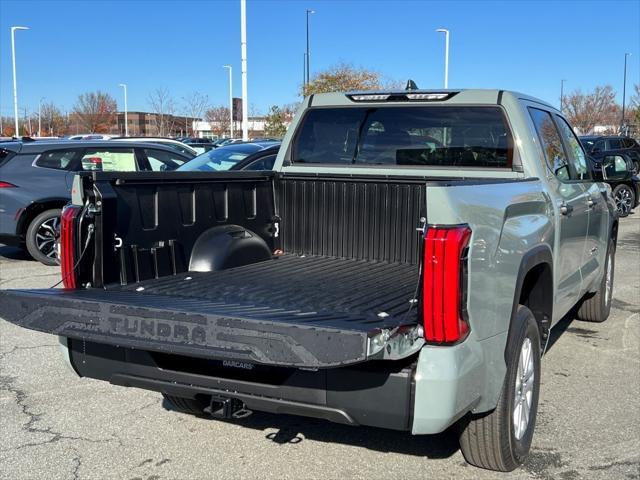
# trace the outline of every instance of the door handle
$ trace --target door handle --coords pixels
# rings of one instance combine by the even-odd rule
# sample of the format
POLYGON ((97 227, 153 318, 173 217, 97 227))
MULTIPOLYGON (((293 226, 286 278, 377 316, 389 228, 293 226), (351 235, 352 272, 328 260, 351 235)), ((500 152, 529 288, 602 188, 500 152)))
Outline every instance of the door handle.
POLYGON ((574 207, 563 202, 562 204, 561 202, 559 209, 561 214, 564 215, 568 215, 573 212, 574 207))
POLYGON ((587 204, 589 208, 593 208, 597 203, 597 200, 591 197, 589 197, 587 203, 587 204))

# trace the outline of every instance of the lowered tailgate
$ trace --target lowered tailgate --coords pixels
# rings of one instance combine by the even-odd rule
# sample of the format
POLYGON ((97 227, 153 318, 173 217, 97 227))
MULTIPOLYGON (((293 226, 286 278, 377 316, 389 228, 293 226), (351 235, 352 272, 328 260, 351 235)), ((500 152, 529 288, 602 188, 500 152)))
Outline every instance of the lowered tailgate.
POLYGON ((0 316, 23 327, 68 337, 133 348, 209 358, 230 359, 255 363, 313 368, 335 367, 381 358, 397 359, 410 355, 419 349, 423 342, 416 324, 415 308, 411 309, 417 271, 414 266, 292 256, 218 272, 192 272, 110 289, 64 290, 0 290, 0 316), (274 284, 276 278, 286 278, 292 289, 285 293, 274 284), (269 273, 274 279, 257 279, 258 272, 269 273), (335 278, 322 278, 326 274, 335 278))

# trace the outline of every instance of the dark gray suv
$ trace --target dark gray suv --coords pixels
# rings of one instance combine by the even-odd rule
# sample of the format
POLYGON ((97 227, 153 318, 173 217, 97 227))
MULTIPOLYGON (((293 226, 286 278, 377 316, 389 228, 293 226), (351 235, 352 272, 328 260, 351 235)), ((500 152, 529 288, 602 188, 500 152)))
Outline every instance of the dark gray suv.
POLYGON ((47 265, 57 264, 55 243, 61 209, 70 199, 70 191, 74 174, 79 171, 156 171, 173 170, 190 159, 174 149, 157 144, 140 142, 123 144, 110 141, 13 141, 0 143, 0 243, 26 248, 33 258, 47 265))

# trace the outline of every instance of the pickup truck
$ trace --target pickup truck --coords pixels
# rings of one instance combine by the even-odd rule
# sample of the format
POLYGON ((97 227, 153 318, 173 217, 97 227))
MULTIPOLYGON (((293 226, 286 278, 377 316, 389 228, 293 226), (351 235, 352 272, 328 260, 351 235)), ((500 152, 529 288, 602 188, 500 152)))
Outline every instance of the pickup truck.
POLYGON ((301 415, 351 425, 365 425, 429 435, 448 430, 459 435, 462 452, 469 464, 500 471, 512 471, 525 460, 532 442, 540 387, 540 364, 552 326, 575 307, 580 320, 605 321, 611 308, 617 223, 610 187, 592 180, 583 148, 559 110, 535 98, 502 90, 410 90, 319 94, 306 97, 285 137, 272 171, 81 173, 74 178, 72 203, 63 210, 60 242, 63 289, 0 291, 0 316, 23 327, 58 335, 67 361, 80 376, 161 392, 178 410, 232 419, 260 411, 301 415))

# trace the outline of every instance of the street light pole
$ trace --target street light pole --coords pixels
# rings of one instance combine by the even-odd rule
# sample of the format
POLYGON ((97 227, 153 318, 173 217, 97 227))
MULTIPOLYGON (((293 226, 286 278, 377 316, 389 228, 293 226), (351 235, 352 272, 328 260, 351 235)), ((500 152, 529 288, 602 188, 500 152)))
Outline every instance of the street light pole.
POLYGON ((624 129, 625 121, 625 114, 626 92, 626 83, 627 61, 627 57, 631 55, 630 53, 625 53, 624 60, 624 68, 623 91, 622 111, 621 126, 621 134, 622 132, 623 127, 624 129))
POLYGON ((310 79, 310 50, 309 27, 309 15, 316 12, 313 10, 307 9, 306 12, 306 78, 305 85, 309 83, 310 79))
POLYGON ((14 110, 15 129, 14 136, 18 137, 19 135, 18 110, 17 95, 16 63, 15 46, 15 30, 28 30, 28 27, 18 26, 11 26, 11 37, 12 57, 13 79, 13 88, 14 110))
POLYGON ((449 41, 450 33, 448 29, 442 29, 436 29, 436 32, 445 33, 445 60, 444 83, 444 88, 447 89, 448 87, 448 83, 449 61, 449 41))
POLYGON ((233 138, 233 120, 234 122, 233 113, 233 100, 232 77, 232 66, 228 65, 225 65, 222 67, 228 69, 229 75, 229 100, 230 122, 230 137, 233 138))
POLYGON ((243 141, 248 141, 248 115, 247 72, 247 62, 246 17, 246 0, 240 0, 241 6, 241 65, 242 87, 242 137, 243 141))
POLYGON ((129 136, 128 127, 128 118, 127 89, 127 85, 123 83, 122 83, 118 86, 123 87, 124 91, 124 114, 125 132, 125 136, 128 137, 129 136))
POLYGON ((560 112, 563 113, 564 103, 564 93, 563 95, 564 88, 564 84, 566 81, 566 79, 561 79, 561 83, 560 100, 560 112))
POLYGON ((41 108, 42 100, 46 97, 41 97, 39 101, 38 110, 38 136, 41 136, 42 127, 41 124, 41 108))

